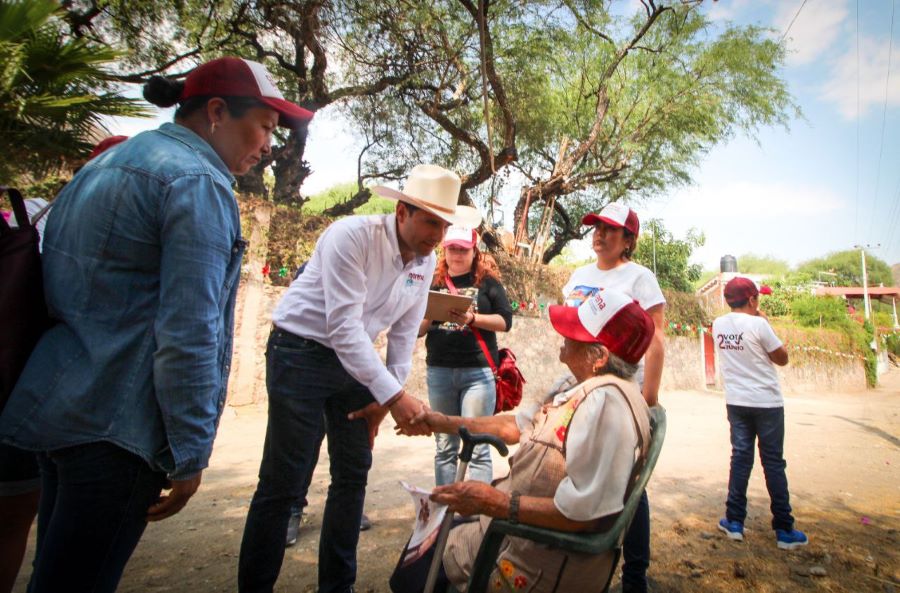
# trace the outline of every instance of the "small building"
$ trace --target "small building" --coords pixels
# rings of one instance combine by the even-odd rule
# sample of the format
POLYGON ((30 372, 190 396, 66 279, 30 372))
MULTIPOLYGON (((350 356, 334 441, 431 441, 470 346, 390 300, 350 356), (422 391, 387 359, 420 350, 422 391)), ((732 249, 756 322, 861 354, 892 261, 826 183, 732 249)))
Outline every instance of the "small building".
POLYGON ((695 292, 703 308, 712 314, 727 308, 724 298, 724 286, 732 279, 737 276, 742 276, 750 279, 759 284, 768 276, 759 274, 743 274, 738 272, 738 262, 733 256, 727 255, 720 259, 720 272, 708 281, 695 292))

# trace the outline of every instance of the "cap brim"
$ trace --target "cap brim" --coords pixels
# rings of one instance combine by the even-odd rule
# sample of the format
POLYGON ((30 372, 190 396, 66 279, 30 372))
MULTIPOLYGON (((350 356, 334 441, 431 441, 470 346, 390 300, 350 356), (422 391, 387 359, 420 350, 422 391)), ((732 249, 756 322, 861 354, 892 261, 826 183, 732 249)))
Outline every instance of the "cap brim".
POLYGON ((395 189, 384 186, 375 186, 371 188, 372 192, 384 198, 396 200, 411 204, 436 216, 452 224, 465 226, 470 217, 464 214, 459 215, 434 208, 418 199, 407 195, 395 189))
POLYGON ((590 226, 594 226, 600 222, 603 222, 614 227, 625 228, 625 225, 607 217, 605 217, 592 213, 591 213, 582 217, 582 225, 590 226))
POLYGON ((286 100, 269 97, 258 97, 259 101, 278 112, 280 116, 279 121, 279 126, 293 128, 307 123, 314 117, 314 112, 308 110, 286 100))
POLYGON ((766 295, 770 295, 773 293, 772 288, 766 285, 763 285, 759 287, 759 294, 766 295))
POLYGON ((554 329, 562 336, 576 341, 590 343, 598 343, 599 341, 597 337, 590 334, 583 326, 578 316, 578 307, 574 307, 562 305, 551 305, 548 310, 551 323, 554 329))

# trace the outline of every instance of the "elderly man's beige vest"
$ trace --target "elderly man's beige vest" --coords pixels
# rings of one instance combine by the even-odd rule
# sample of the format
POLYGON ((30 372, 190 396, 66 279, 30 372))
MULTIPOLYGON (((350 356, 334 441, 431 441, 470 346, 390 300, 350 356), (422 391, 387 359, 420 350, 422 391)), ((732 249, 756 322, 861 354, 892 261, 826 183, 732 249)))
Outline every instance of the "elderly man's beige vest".
MULTIPOLYGON (((510 462, 510 475, 495 482, 496 487, 505 492, 518 491, 524 496, 548 497, 553 498, 559 484, 566 476, 566 439, 569 426, 579 405, 595 388, 606 387, 611 395, 619 392, 628 404, 634 419, 638 444, 635 453, 635 463, 623 501, 627 498, 643 466, 650 440, 649 411, 635 383, 621 380, 610 375, 588 379, 577 387, 578 392, 560 406, 544 405, 536 415, 532 427, 524 431, 520 439, 520 447, 510 462)), ((613 568, 611 553, 598 556, 566 552, 519 538, 508 538, 503 542, 488 591, 509 591, 519 593, 561 593, 591 590, 606 579, 613 568)), ((491 518, 482 516, 479 521, 462 525, 451 531, 443 559, 445 570, 452 584, 461 591, 465 590, 480 544, 491 518)), ((615 516, 598 519, 594 531, 602 531, 611 524, 615 516)))

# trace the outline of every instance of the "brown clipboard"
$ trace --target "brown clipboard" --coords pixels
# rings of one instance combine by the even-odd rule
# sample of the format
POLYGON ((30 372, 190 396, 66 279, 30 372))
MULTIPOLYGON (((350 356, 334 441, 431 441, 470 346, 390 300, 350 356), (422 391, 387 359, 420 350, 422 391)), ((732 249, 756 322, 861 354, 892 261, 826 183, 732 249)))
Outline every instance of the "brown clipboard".
POLYGON ((450 321, 449 312, 452 308, 461 311, 465 311, 469 309, 473 300, 471 296, 457 295, 444 292, 434 291, 429 291, 428 296, 428 301, 425 314, 425 318, 434 321, 450 321))

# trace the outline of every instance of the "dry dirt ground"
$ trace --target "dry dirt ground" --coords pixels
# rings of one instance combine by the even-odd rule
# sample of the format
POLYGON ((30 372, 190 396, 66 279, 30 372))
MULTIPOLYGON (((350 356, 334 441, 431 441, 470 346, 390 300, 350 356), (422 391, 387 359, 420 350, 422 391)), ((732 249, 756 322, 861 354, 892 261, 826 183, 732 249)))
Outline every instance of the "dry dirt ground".
MULTIPOLYGON (((653 561, 650 572, 654 591, 685 592, 900 592, 900 370, 885 375, 882 387, 860 394, 788 395, 786 407, 786 455, 791 493, 798 527, 809 533, 811 545, 794 553, 777 550, 769 523, 768 500, 760 467, 751 478, 746 538, 742 544, 728 541, 714 528, 723 511, 730 450, 722 394, 692 391, 664 393, 661 399, 669 415, 667 440, 649 488, 652 513, 653 561)), ((237 555, 248 505, 254 489, 266 423, 264 407, 228 408, 200 491, 180 515, 148 528, 126 571, 119 590, 123 592, 181 591, 199 593, 236 590, 237 555)), ((408 535, 414 514, 406 495, 396 483, 401 479, 426 487, 432 483, 432 440, 394 436, 387 420, 376 445, 366 507, 375 527, 360 536, 358 592, 387 592, 387 578, 408 535)), ((309 496, 310 505, 298 544, 287 551, 277 591, 304 592, 315 591, 317 538, 327 483, 327 458, 324 451, 309 496)), ((30 567, 25 567, 17 585, 23 592, 30 567)), ((500 472, 505 462, 495 458, 495 472, 500 472)))

